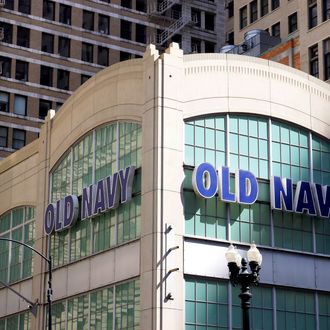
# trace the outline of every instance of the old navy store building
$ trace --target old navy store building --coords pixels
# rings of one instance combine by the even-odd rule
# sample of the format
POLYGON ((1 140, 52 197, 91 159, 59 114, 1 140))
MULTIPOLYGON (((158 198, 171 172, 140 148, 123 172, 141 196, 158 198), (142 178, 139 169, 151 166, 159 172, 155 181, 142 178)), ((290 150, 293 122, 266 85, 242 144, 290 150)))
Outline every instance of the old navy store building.
MULTIPOLYGON (((251 327, 255 330, 323 330, 330 329, 330 222, 329 215, 330 193, 330 85, 306 74, 277 63, 245 56, 218 54, 183 55, 177 44, 172 44, 161 56, 151 44, 142 58, 119 63, 99 72, 76 91, 56 114, 50 110, 37 140, 0 162, 0 236, 25 242, 53 260, 52 330, 97 329, 150 330, 214 330, 241 329, 241 311, 237 288, 230 285, 225 252, 232 242, 243 256, 254 241, 263 257, 259 287, 252 287, 251 327)), ((0 330, 47 329, 47 263, 28 248, 0 240, 0 280, 31 301, 39 300, 36 317, 30 312, 26 302, 3 285, 0 289, 0 330)))

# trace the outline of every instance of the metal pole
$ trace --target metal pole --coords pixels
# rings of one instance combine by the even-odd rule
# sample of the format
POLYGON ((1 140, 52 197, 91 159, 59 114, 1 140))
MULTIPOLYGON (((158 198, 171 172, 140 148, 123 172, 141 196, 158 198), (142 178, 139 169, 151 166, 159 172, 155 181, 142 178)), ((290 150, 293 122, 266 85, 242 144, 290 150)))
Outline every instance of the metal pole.
POLYGON ((249 316, 250 300, 252 296, 252 295, 249 291, 249 286, 247 286, 243 284, 241 288, 241 293, 239 294, 240 300, 241 298, 242 317, 243 326, 243 330, 250 330, 250 318, 249 316))
POLYGON ((48 330, 51 330, 52 328, 52 258, 49 254, 48 263, 48 288, 47 292, 48 310, 48 330))

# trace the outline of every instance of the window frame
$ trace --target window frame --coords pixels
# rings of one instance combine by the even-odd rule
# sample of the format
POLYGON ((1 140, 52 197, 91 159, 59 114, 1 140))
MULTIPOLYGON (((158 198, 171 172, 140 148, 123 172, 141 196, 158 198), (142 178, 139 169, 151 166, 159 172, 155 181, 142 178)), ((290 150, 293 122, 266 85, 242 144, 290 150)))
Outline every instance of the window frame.
POLYGON ((7 148, 8 146, 8 127, 4 126, 0 126, 0 147, 3 148, 7 148), (1 134, 3 133, 5 132, 5 134, 1 134), (4 144, 3 142, 4 140, 4 144))
POLYGON ((18 129, 14 128, 13 130, 12 143, 12 148, 16 150, 18 150, 22 148, 26 145, 26 131, 21 129, 18 129), (16 134, 20 134, 23 136, 15 136, 15 132, 16 134))
POLYGON ((28 100, 27 96, 16 94, 15 93, 14 98, 13 113, 17 115, 24 116, 28 115, 27 114, 27 106, 28 100), (23 112, 17 111, 16 107, 15 106, 16 102, 18 102, 19 98, 23 99, 24 101, 24 108, 23 112))

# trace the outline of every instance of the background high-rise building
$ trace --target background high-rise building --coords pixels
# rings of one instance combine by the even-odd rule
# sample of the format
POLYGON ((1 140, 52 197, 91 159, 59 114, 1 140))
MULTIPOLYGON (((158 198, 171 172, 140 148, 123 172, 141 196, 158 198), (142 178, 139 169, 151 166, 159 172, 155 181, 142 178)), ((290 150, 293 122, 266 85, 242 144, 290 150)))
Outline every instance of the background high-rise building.
POLYGON ((306 1, 292 0, 289 1, 285 0, 230 0, 226 2, 227 16, 226 40, 228 44, 236 44, 236 47, 224 49, 223 52, 239 53, 261 57, 292 66, 310 74, 322 80, 329 81, 330 77, 330 0, 310 0, 306 1), (263 31, 269 32, 267 37, 263 31))
POLYGON ((0 7, 0 136, 0 159, 37 138, 45 116, 50 108, 59 109, 63 103, 80 85, 97 72, 105 67, 117 62, 142 56, 147 42, 155 43, 159 49, 165 48, 171 40, 180 43, 185 53, 194 52, 216 52, 224 42, 224 31, 225 21, 224 1, 200 0, 194 2, 181 0, 150 1, 144 0, 90 0, 68 1, 30 0, 0 0, 0 7))

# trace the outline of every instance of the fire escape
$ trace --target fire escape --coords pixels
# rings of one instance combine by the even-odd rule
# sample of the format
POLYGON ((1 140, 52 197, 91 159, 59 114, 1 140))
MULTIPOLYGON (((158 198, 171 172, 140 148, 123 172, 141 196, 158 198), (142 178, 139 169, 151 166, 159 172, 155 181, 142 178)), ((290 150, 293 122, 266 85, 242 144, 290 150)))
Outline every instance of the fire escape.
POLYGON ((153 18, 157 20, 163 19, 165 28, 162 32, 158 33, 158 31, 153 41, 156 45, 161 46, 172 37, 176 34, 187 25, 191 25, 196 23, 197 17, 192 17, 191 13, 187 9, 183 1, 177 0, 164 0, 160 2, 156 1, 150 4, 148 12, 151 19, 153 18), (174 10, 175 6, 180 4, 182 5, 182 10, 174 10), (164 22, 167 20, 169 23, 164 22))

